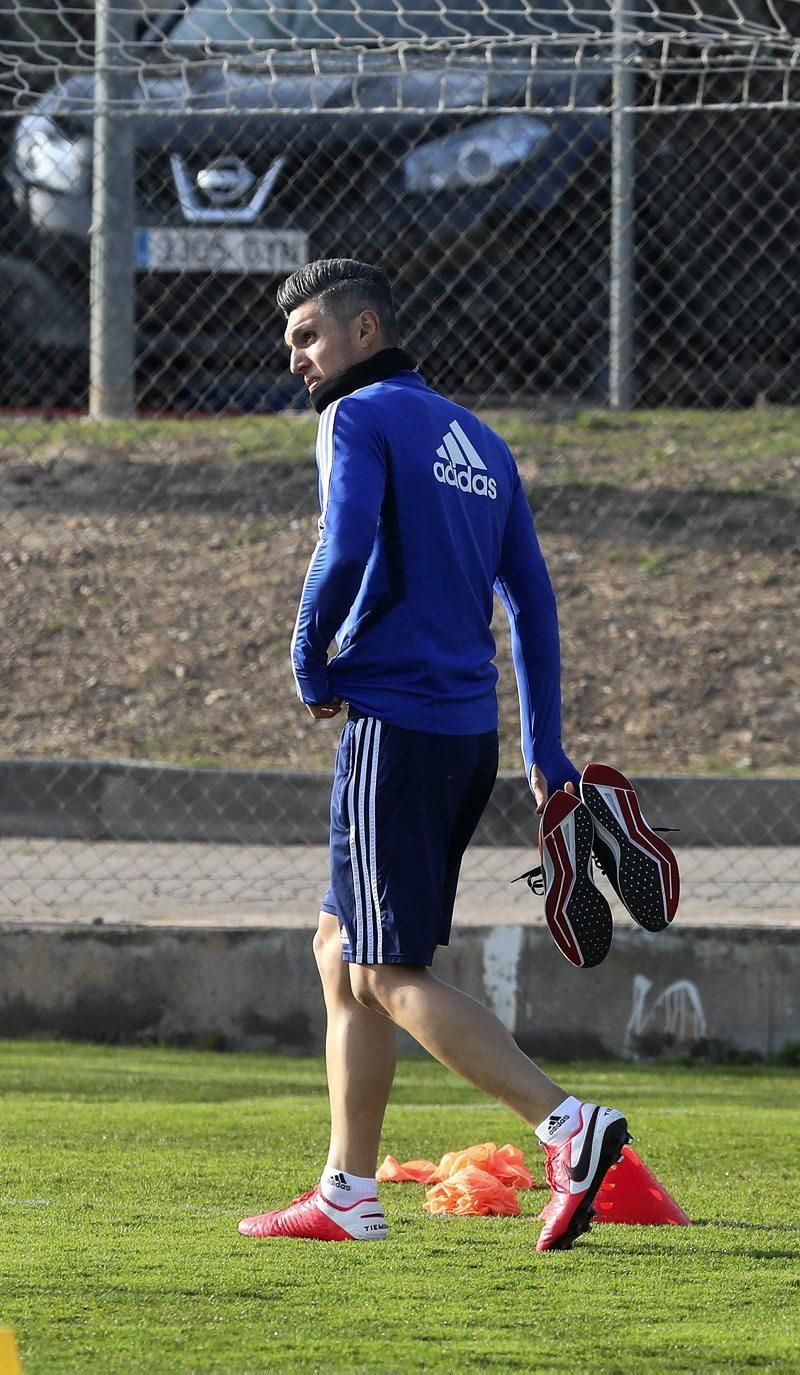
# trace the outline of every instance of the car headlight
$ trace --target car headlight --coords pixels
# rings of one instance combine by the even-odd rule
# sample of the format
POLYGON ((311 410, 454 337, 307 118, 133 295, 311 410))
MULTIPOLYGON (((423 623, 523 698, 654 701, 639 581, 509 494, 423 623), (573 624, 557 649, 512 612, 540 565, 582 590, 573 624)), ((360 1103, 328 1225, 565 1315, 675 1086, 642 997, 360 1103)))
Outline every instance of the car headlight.
POLYGON ((454 133, 422 145, 404 157, 404 170, 407 191, 415 192, 453 190, 487 185, 513 166, 530 157, 549 132, 549 125, 540 117, 521 113, 486 118, 454 133))
POLYGON ((86 135, 73 139, 66 136, 48 116, 32 114, 24 116, 19 122, 14 133, 14 158, 17 170, 25 180, 62 193, 78 192, 87 184, 91 155, 91 141, 86 135))

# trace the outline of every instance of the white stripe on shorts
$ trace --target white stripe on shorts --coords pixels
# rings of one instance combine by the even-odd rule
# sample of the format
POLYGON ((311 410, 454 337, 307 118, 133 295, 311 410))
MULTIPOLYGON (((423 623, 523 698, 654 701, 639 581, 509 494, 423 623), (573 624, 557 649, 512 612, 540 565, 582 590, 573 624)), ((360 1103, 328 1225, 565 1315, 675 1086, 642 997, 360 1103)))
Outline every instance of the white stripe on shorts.
POLYGON ((376 795, 381 723, 373 718, 363 718, 356 723, 354 765, 349 787, 350 849, 356 923, 355 962, 376 963, 382 960, 382 930, 377 878, 376 839, 376 795), (363 734, 363 747, 359 760, 358 747, 363 734))
POLYGON ((376 962, 382 962, 382 924, 377 879, 376 840, 376 804, 377 778, 381 731, 381 722, 376 720, 375 725, 373 755, 369 799, 370 871, 370 878, 372 902, 372 917, 377 939, 376 962))
POLYGON ((357 827, 357 844, 360 884, 363 884, 364 903, 362 920, 357 929, 357 960, 372 963, 374 958, 373 941, 372 900, 366 830, 366 801, 369 771, 369 763, 375 723, 372 718, 367 718, 365 727, 363 751, 359 769, 357 827))
POLYGON ((365 723, 363 718, 356 722, 353 744, 353 759, 348 790, 349 837, 352 877, 353 881, 356 928, 355 957, 357 961, 364 957, 359 949, 359 935, 363 926, 361 891, 357 846, 357 828, 355 816, 355 806, 359 744, 365 723))

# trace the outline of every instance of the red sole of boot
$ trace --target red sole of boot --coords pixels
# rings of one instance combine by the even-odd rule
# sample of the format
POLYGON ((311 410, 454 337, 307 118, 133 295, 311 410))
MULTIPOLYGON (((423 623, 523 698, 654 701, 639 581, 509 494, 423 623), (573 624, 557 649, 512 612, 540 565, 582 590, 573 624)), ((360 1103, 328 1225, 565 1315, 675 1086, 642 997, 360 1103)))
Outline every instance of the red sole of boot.
POLYGON ((590 764, 584 769, 580 784, 581 798, 591 813, 596 833, 595 851, 607 876, 631 915, 643 928, 653 932, 665 929, 674 919, 680 898, 680 876, 676 858, 671 848, 649 825, 642 814, 635 790, 625 775, 612 767, 600 764, 590 764))
POLYGON ((610 907, 591 879, 591 859, 594 830, 590 814, 578 798, 558 790, 549 799, 542 816, 539 841, 545 876, 545 915, 549 930, 559 950, 576 967, 594 967, 603 961, 610 948, 613 932, 613 923, 610 907))

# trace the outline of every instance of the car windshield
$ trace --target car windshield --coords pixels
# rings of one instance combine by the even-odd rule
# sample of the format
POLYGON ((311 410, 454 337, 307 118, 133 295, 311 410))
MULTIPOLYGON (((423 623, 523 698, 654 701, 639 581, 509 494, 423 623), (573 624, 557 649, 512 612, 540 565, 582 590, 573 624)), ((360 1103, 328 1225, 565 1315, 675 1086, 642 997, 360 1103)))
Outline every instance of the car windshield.
POLYGON ((439 0, 200 0, 170 28, 169 43, 211 44, 232 47, 304 41, 427 40, 469 38, 541 37, 546 31, 571 25, 588 30, 607 27, 610 0, 538 0, 534 7, 529 0, 503 0, 491 5, 482 0, 453 0, 448 5, 439 0))
MULTIPOLYGON (((516 39, 526 42, 555 34, 585 39, 593 35, 610 33, 612 0, 198 0, 194 5, 188 4, 167 35, 170 43, 239 50, 266 46, 290 48, 299 43, 380 45, 399 42, 516 39)), ((695 0, 663 0, 657 8, 651 0, 630 0, 628 13, 639 30, 704 30, 703 15, 717 16, 716 27, 768 33, 775 28, 772 0, 704 0, 700 14, 695 0)))

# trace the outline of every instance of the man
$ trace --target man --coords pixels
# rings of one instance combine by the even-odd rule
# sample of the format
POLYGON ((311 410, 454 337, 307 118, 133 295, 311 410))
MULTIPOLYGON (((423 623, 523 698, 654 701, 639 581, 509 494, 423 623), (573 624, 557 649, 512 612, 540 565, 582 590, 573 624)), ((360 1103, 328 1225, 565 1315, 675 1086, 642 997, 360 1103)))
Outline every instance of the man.
POLYGON ((331 885, 322 902, 314 948, 327 1010, 326 1062, 331 1114, 329 1158, 316 1187, 285 1209, 241 1221, 238 1230, 255 1237, 285 1235, 334 1240, 378 1240, 388 1236, 375 1178, 382 1121, 395 1070, 395 1027, 403 1027, 436 1059, 512 1109, 533 1128, 544 1148, 552 1197, 536 1249, 567 1249, 590 1224, 593 1195, 629 1137, 622 1113, 570 1097, 527 1057, 492 1012, 429 972, 437 944, 447 944, 461 859, 492 790, 497 768, 496 650, 490 629, 495 586, 510 618, 526 771, 540 814, 554 789, 574 794, 579 775, 560 742, 560 660, 555 599, 513 458, 504 441, 473 415, 427 387, 409 355, 400 349, 390 287, 384 272, 354 259, 314 261, 291 276, 279 290, 292 372, 302 377, 319 417, 320 536, 305 581, 291 646, 297 693, 315 720, 330 719, 350 707, 337 754, 331 810, 331 885))

